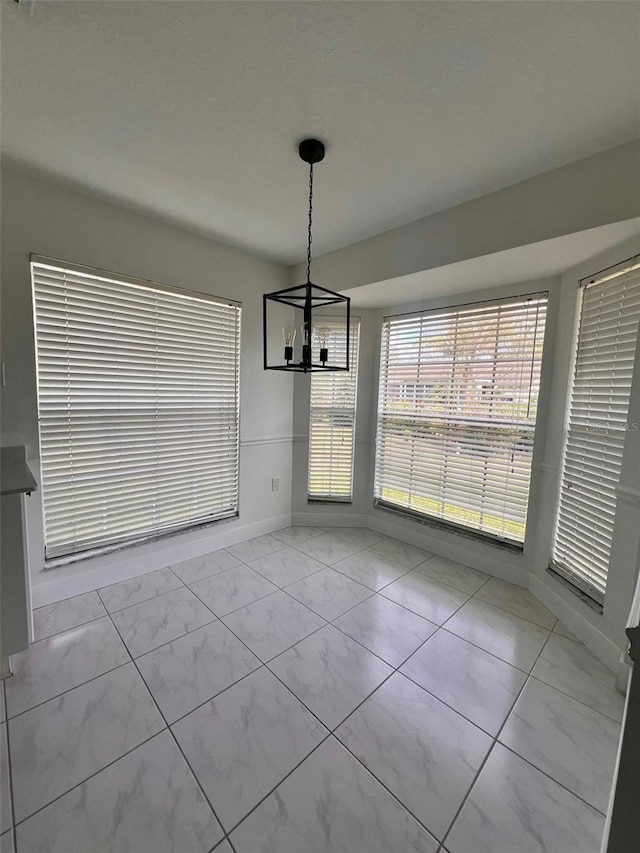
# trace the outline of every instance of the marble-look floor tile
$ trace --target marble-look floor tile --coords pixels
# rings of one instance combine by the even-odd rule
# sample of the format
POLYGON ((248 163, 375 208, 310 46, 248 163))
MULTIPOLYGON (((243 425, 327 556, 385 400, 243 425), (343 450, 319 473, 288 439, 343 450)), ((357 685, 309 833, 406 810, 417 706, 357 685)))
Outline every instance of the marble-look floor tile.
POLYGON ((328 738, 232 833, 231 840, 238 853, 366 853, 436 853, 438 844, 413 818, 334 738, 328 738))
POLYGON ((531 678, 515 706, 500 736, 500 741, 531 763, 602 812, 606 812, 614 772, 621 726, 616 722, 538 680, 531 678))
POLYGON ((10 794, 9 771, 8 755, 7 732, 7 724, 3 722, 0 726, 0 833, 6 832, 12 825, 11 800, 10 794))
POLYGON ((0 835, 0 853, 14 853, 13 831, 8 831, 0 835))
POLYGON ((329 621, 337 617, 372 594, 372 590, 336 571, 330 568, 325 569, 307 577, 287 587, 287 593, 295 598, 317 614, 329 621))
POLYGON ((234 853, 228 841, 225 838, 220 844, 215 847, 213 853, 234 853))
POLYGON ((532 675, 541 680, 617 721, 622 721, 624 706, 624 697, 615 688, 615 675, 603 664, 583 645, 561 636, 552 634, 533 670, 532 675))
POLYGON ((392 668, 331 625, 328 625, 271 661, 268 666, 324 724, 333 729, 392 672, 392 668))
POLYGON ((498 578, 493 577, 477 592, 475 597, 484 601, 523 619, 530 621, 544 628, 550 629, 555 625, 556 618, 532 593, 523 588, 498 578))
POLYGON ((10 717, 20 713, 127 662, 130 658, 109 617, 105 617, 32 644, 29 648, 12 656, 13 675, 5 684, 8 712, 10 717))
POLYGON ((164 568, 100 589, 98 592, 108 612, 113 613, 130 606, 146 601, 166 592, 182 587, 182 583, 170 569, 164 568))
POLYGON ((355 545, 338 536, 333 533, 326 533, 318 537, 315 537, 300 544, 296 547, 302 552, 326 565, 331 565, 352 555, 362 549, 360 545, 355 545))
POLYGON ((407 573, 409 569, 392 562, 370 550, 364 550, 334 564, 333 568, 373 590, 377 591, 407 573))
POLYGON ((488 733, 496 735, 512 707, 526 679, 525 673, 445 630, 441 630, 427 641, 401 668, 402 672, 488 733))
POLYGON ((395 539, 386 539, 381 542, 373 545, 371 549, 380 556, 384 557, 411 570, 433 555, 429 552, 395 539))
POLYGON ((333 534, 362 549, 368 548, 380 542, 386 538, 384 535, 364 527, 337 527, 330 530, 333 534))
POLYGON ((171 735, 166 730, 140 746, 18 826, 18 849, 30 853, 133 853, 202 853, 210 850, 222 837, 222 831, 171 735))
POLYGON ((461 811, 447 839, 447 849, 453 853, 598 853, 605 819, 588 805, 501 745, 496 744, 461 811))
POLYGON ((337 729, 336 735, 395 796, 438 838, 442 839, 448 829, 492 743, 491 737, 399 673, 395 673, 337 729))
POLYGON ((451 632, 524 671, 529 672, 549 635, 549 631, 473 597, 446 623, 446 630, 451 632))
POLYGON ((266 534, 228 547, 226 550, 243 562, 246 563, 261 557, 275 552, 285 547, 281 540, 269 534, 266 534))
POLYGON ((438 625, 442 624, 454 614, 469 598, 468 594, 442 584, 435 581, 415 569, 383 589, 380 594, 438 625))
POLYGON ((436 630, 437 626, 381 595, 373 595, 333 622, 335 626, 374 653, 396 668, 436 630))
POLYGON ((132 656, 137 657, 216 619, 212 612, 186 587, 181 588, 161 595, 153 599, 117 612, 112 615, 113 620, 132 656))
POLYGON ((279 587, 285 587, 315 572, 325 568, 325 564, 320 562, 292 547, 283 547, 285 549, 250 562, 250 567, 279 587))
POLYGON ((465 565, 438 555, 434 555, 418 566, 416 570, 432 578, 433 580, 471 595, 477 592, 489 579, 489 575, 465 565))
POLYGON ((185 756, 225 829, 229 831, 301 761, 328 733, 313 715, 266 669, 262 668, 175 724, 173 730, 185 756))
POLYGON ((34 641, 40 640, 81 625, 107 615, 105 609, 98 595, 94 590, 56 603, 38 608, 33 611, 34 641))
POLYGON ((21 821, 163 729, 165 724, 133 663, 129 663, 72 690, 11 720, 9 733, 16 821, 21 821))
POLYGON ((563 623, 558 620, 555 625, 553 629, 553 633, 564 637, 580 643, 581 642, 577 636, 567 629, 563 623))
POLYGON ((260 661, 219 621, 214 621, 138 658, 137 664, 144 679, 165 717, 170 724, 222 691, 260 666, 260 661))
POLYGON ((301 526, 292 526, 290 527, 281 529, 272 533, 271 535, 290 546, 294 546, 314 537, 321 535, 327 530, 323 527, 301 526))
POLYGON ((170 567, 175 574, 187 585, 194 583, 199 580, 218 574, 240 565, 240 560, 225 550, 218 550, 213 552, 193 558, 170 567))
POLYGON ((276 591, 277 587, 265 578, 246 565, 241 565, 223 573, 207 578, 192 585, 191 588, 200 599, 219 617, 226 615, 276 591))
POLYGON ((223 622, 263 661, 267 661, 284 651, 314 631, 326 624, 323 619, 285 592, 278 591, 224 617, 223 622))

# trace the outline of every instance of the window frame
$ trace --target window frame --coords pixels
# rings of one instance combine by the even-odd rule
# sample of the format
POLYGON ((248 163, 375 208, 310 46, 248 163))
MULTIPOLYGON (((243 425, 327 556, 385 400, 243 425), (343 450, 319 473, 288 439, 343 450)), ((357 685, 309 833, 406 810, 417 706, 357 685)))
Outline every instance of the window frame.
MULTIPOLYGON (((30 267, 36 372, 36 388, 43 513, 43 531, 45 568, 80 560, 201 528, 239 516, 240 454, 240 371, 242 316, 242 303, 210 294, 88 266, 37 254, 30 254, 30 267), (210 303, 222 312, 231 309, 225 322, 232 331, 225 334, 232 340, 232 355, 219 363, 224 366, 232 365, 233 373, 229 381, 233 388, 233 407, 234 437, 227 445, 232 455, 230 466, 232 482, 232 505, 228 511, 214 511, 208 516, 199 516, 190 520, 164 523, 154 529, 147 529, 124 536, 122 531, 109 541, 87 542, 80 547, 74 539, 72 548, 55 542, 49 543, 47 534, 46 479, 43 471, 46 453, 43 449, 43 420, 40 341, 38 325, 43 315, 38 311, 36 276, 45 277, 49 267, 51 279, 77 276, 95 280, 98 286, 105 288, 110 284, 130 287, 134 299, 143 299, 140 291, 147 291, 160 297, 176 297, 180 300, 184 299, 187 310, 198 302, 210 303)), ((158 324, 152 333, 161 337, 162 328, 158 324)), ((68 350, 68 345, 60 350, 68 350)))
MULTIPOLYGON (((519 553, 523 552, 529 528, 528 519, 537 484, 533 476, 537 444, 539 436, 539 419, 540 405, 544 399, 544 372, 543 368, 546 336, 550 326, 548 313, 552 303, 548 290, 528 293, 514 292, 510 295, 444 305, 405 313, 389 314, 382 318, 379 353, 379 365, 376 413, 375 455, 372 461, 373 497, 373 507, 409 519, 436 529, 441 529, 465 537, 519 553), (385 357, 384 324, 405 318, 422 318, 429 315, 448 314, 504 304, 524 303, 529 300, 538 301, 535 341, 539 343, 540 351, 539 359, 532 358, 532 364, 537 361, 539 365, 537 376, 536 415, 531 428, 530 456, 526 511, 523 518, 524 530, 522 540, 517 540, 433 515, 386 501, 379 494, 380 477, 379 472, 379 461, 385 376, 383 362, 385 357)), ((410 380, 412 385, 430 385, 429 378, 418 381, 410 380)), ((477 393, 484 397, 486 391, 477 386, 477 393)))
MULTIPOLYGON (((349 342, 349 360, 350 368, 348 372, 314 372, 310 373, 309 392, 309 432, 307 462, 307 504, 351 504, 353 500, 353 493, 355 477, 355 466, 359 365, 361 324, 361 317, 350 315, 349 342), (352 412, 351 419, 352 438, 350 452, 350 486, 348 494, 341 495, 329 492, 323 494, 311 492, 312 468, 312 455, 313 403, 313 384, 325 380, 333 383, 350 381, 353 375, 353 407, 332 407, 332 409, 343 413, 348 410, 352 412)), ((317 316, 316 322, 339 323, 342 327, 345 323, 339 318, 329 315, 323 317, 317 316)))
MULTIPOLYGON (((602 588, 591 580, 592 568, 573 567, 561 558, 556 557, 556 545, 562 523, 563 493, 569 480, 565 480, 570 433, 572 427, 573 403, 581 351, 581 332, 586 294, 590 287, 596 287, 638 269, 640 265, 640 254, 584 278, 578 284, 572 344, 572 354, 568 380, 563 428, 562 452, 559 471, 556 503, 551 543, 551 553, 547 570, 554 575, 573 592, 599 612, 603 610, 609 578, 609 568, 608 561, 602 588)), ((609 560, 614 540, 619 486, 628 432, 625 432, 620 446, 618 480, 613 489, 612 516, 609 533, 609 560)), ((626 417, 628 422, 628 407, 634 393, 634 386, 640 380, 631 367, 626 417)), ((640 320, 631 359, 632 365, 637 358, 640 347, 640 320)), ((599 338, 594 337, 591 346, 599 338)), ((600 570, 595 568, 596 578, 600 570)))

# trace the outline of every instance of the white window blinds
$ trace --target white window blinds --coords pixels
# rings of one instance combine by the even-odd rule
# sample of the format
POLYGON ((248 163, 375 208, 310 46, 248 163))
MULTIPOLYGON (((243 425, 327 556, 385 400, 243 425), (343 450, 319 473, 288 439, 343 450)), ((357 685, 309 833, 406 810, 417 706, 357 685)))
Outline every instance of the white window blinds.
POLYGON ((375 479, 375 503, 517 543, 524 539, 547 301, 546 293, 384 319, 382 331, 375 479))
MULTIPOLYGON (((308 497, 317 500, 348 501, 352 500, 359 338, 359 320, 352 318, 350 330, 350 372, 311 373, 309 444, 308 497)), ((324 317, 321 322, 332 330, 329 346, 331 359, 342 365, 346 362, 346 338, 344 321, 340 323, 324 317)))
POLYGON ((47 558, 138 539, 238 514, 239 341, 240 307, 205 296, 80 268, 70 268, 42 258, 32 261, 36 343, 41 462, 47 558))
POLYGON ((551 565, 598 602, 604 600, 616 506, 616 490, 619 482, 625 439, 628 429, 628 412, 640 317, 640 263, 585 283, 581 290, 581 305, 575 355, 575 362, 565 438, 565 446, 559 506, 551 565))

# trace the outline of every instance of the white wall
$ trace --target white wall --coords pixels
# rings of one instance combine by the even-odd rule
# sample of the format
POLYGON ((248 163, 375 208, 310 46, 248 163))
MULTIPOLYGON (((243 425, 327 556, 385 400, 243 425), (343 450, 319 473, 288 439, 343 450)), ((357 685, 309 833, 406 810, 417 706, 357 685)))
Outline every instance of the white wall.
POLYGON ((535 443, 528 532, 523 553, 518 553, 410 519, 373 506, 373 490, 379 358, 380 329, 383 316, 520 294, 549 291, 549 305, 539 409, 541 420, 546 417, 550 389, 551 365, 559 291, 559 278, 466 293, 455 297, 441 297, 407 305, 392 305, 380 311, 353 309, 361 318, 362 341, 358 384, 357 435, 354 480, 354 500, 351 506, 306 504, 306 480, 307 446, 305 432, 308 428, 308 386, 296 382, 294 394, 294 430, 297 439, 294 450, 293 489, 294 521, 304 524, 305 514, 313 523, 329 523, 336 524, 365 523, 379 531, 523 585, 528 585, 528 577, 533 565, 534 533, 540 480, 538 462, 544 451, 544 431, 537 432, 535 443), (332 520, 323 522, 324 517, 332 520))
MULTIPOLYGON (((640 214, 640 182, 638 178, 638 163, 640 156, 640 139, 540 175, 319 257, 314 260, 314 280, 332 289, 339 291, 411 274, 632 218, 640 214)), ((294 278, 300 278, 303 267, 295 268, 294 278)))
POLYGON ((292 377, 278 373, 265 373, 262 368, 262 294, 288 285, 287 268, 167 224, 158 219, 132 212, 75 190, 14 169, 2 171, 2 358, 5 364, 6 387, 2 389, 2 444, 26 444, 28 460, 38 477, 38 441, 36 385, 29 255, 35 253, 242 301, 241 392, 240 518, 151 543, 44 572, 40 494, 29 499, 30 556, 35 606, 208 551, 289 524, 291 506, 292 377), (280 477, 280 492, 271 492, 271 477, 280 477))
MULTIPOLYGON (((601 615, 546 571, 549 566, 563 443, 564 420, 577 312, 579 279, 640 252, 640 242, 636 239, 594 258, 563 275, 549 279, 422 301, 409 305, 392 305, 380 311, 354 309, 362 318, 361 332, 363 343, 360 362, 357 420, 359 441, 355 462, 354 503, 348 506, 306 504, 306 480, 308 413, 308 383, 296 382, 294 396, 294 430, 298 439, 294 447, 293 506, 295 523, 364 524, 389 535, 527 587, 555 613, 611 668, 616 668, 621 651, 625 648, 624 629, 632 596, 640 548, 640 431, 628 431, 606 601, 601 615), (549 300, 526 537, 522 554, 373 507, 373 489, 380 327, 383 316, 533 292, 549 291, 549 300)), ((640 363, 631 403, 630 422, 640 423, 640 363)))

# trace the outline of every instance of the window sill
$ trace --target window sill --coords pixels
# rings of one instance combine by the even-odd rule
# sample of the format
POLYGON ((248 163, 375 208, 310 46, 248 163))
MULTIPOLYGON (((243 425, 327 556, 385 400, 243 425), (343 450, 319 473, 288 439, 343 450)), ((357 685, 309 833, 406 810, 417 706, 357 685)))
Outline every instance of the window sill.
POLYGON ((307 497, 307 505, 320 505, 329 504, 345 506, 346 505, 352 505, 353 502, 352 499, 328 498, 313 498, 307 497))
POLYGON ((501 540, 495 537, 440 520, 392 506, 381 502, 374 502, 374 508, 416 522, 433 529, 448 532, 476 542, 480 542, 496 548, 518 554, 522 554, 524 549, 523 544, 501 540))
POLYGON ((582 602, 601 616, 603 612, 603 604, 590 596, 570 580, 554 567, 548 566, 546 572, 550 575, 559 583, 582 601, 582 602))
POLYGON ((44 560, 44 572, 65 566, 146 545, 155 542, 172 538, 182 534, 193 532, 238 519, 239 513, 235 515, 194 525, 181 527, 177 529, 147 536, 140 537, 122 542, 50 558, 44 560))

